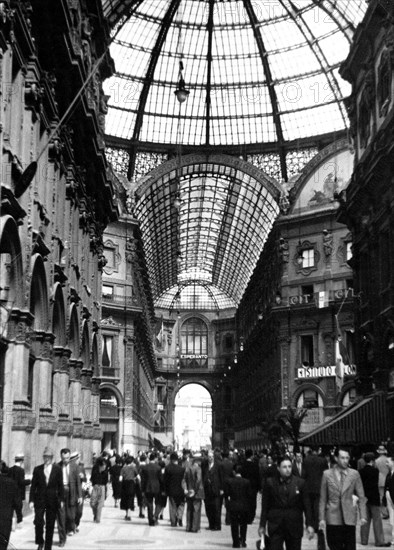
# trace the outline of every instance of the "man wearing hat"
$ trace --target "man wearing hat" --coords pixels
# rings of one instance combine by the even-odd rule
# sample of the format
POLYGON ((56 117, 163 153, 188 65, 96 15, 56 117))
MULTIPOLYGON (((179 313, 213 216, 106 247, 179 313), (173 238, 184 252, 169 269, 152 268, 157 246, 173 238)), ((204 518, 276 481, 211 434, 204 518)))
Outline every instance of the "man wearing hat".
POLYGON ((375 462, 375 466, 379 471, 379 491, 381 506, 381 512, 383 519, 388 519, 388 513, 387 506, 383 505, 383 501, 385 481, 389 470, 387 464, 387 448, 382 444, 378 446, 377 452, 379 456, 378 457, 375 462))
POLYGON ((75 463, 77 467, 78 474, 81 486, 82 498, 78 503, 76 510, 75 517, 75 532, 79 532, 79 528, 81 517, 82 519, 84 500, 84 496, 82 488, 82 484, 86 483, 87 479, 84 467, 84 464, 80 462, 80 455, 78 451, 73 451, 70 456, 70 463, 75 463))
POLYGON ((30 506, 35 512, 35 541, 38 546, 38 550, 51 550, 52 546, 54 527, 58 510, 64 506, 64 491, 62 470, 59 466, 53 463, 53 453, 50 448, 45 447, 43 454, 44 463, 36 467, 33 472, 30 496, 30 506), (44 524, 45 526, 45 547, 44 544, 44 524))
POLYGON ((82 489, 76 461, 70 462, 71 449, 65 448, 60 451, 61 460, 58 464, 62 471, 64 491, 64 507, 59 509, 57 518, 58 522, 58 529, 60 542, 59 546, 64 546, 67 536, 72 536, 75 532, 75 518, 78 505, 82 503, 82 489))
POLYGON ((8 476, 16 482, 20 495, 21 500, 24 501, 26 497, 26 486, 30 484, 30 480, 25 480, 25 471, 23 467, 24 461, 24 457, 23 453, 17 453, 15 457, 14 465, 9 468, 8 476))

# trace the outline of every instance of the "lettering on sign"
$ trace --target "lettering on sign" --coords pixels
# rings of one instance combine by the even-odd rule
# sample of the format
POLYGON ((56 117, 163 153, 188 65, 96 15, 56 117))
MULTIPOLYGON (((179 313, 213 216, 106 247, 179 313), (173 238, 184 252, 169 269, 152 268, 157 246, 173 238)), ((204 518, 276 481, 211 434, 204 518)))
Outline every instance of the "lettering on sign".
POLYGON ((181 359, 207 359, 208 357, 208 355, 203 355, 185 354, 181 354, 181 359))
MULTIPOLYGON (((301 367, 297 369, 297 378, 302 379, 315 378, 332 377, 336 376, 336 366, 327 366, 325 367, 301 367)), ((344 375, 356 375, 356 365, 344 366, 344 375)))

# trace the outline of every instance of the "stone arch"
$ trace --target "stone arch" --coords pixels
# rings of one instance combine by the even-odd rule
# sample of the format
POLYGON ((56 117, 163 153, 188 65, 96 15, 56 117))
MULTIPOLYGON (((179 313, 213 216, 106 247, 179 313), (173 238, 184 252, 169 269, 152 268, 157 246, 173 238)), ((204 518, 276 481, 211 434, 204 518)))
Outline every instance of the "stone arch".
POLYGON ((138 181, 136 192, 136 197, 139 198, 146 192, 153 183, 174 171, 181 170, 181 175, 190 172, 190 167, 197 167, 202 164, 215 164, 235 169, 248 175, 255 179, 265 187, 278 202, 284 190, 281 184, 276 180, 248 162, 233 156, 218 153, 194 154, 183 155, 180 159, 175 158, 163 163, 138 181))
POLYGON ((91 351, 92 365, 94 376, 99 376, 99 365, 100 367, 99 358, 99 347, 97 335, 98 334, 94 333, 92 339, 92 347, 91 351))
POLYGON ((33 326, 35 330, 47 331, 49 323, 48 291, 46 273, 43 258, 38 254, 34 254, 31 259, 31 273, 30 298, 30 311, 34 317, 33 326))
POLYGON ((63 292, 62 287, 60 283, 55 283, 52 294, 53 305, 52 326, 52 331, 55 336, 55 346, 65 346, 66 342, 66 330, 65 309, 63 292))
POLYGON ((118 407, 121 409, 125 408, 124 407, 124 398, 118 387, 108 382, 100 384, 100 393, 102 389, 103 390, 107 390, 113 392, 118 402, 118 407))
POLYGON ((342 387, 340 393, 339 391, 336 397, 336 406, 341 407, 343 406, 342 403, 345 396, 347 392, 353 388, 357 388, 354 380, 350 380, 346 382, 345 382, 342 387))
POLYGON ((0 285, 2 289, 0 292, 0 297, 6 301, 8 307, 22 307, 24 294, 23 281, 24 282, 21 246, 17 224, 12 216, 7 215, 0 218, 0 285))
POLYGON ((321 397, 323 402, 323 406, 324 406, 326 398, 326 396, 324 392, 320 387, 318 384, 316 384, 309 382, 310 383, 305 383, 298 387, 294 392, 292 398, 292 406, 296 408, 298 400, 302 393, 307 390, 312 390, 316 392, 321 397))
POLYGON ((89 344, 90 340, 88 323, 84 319, 82 327, 81 350, 80 357, 83 363, 82 368, 85 369, 90 369, 90 346, 89 344))
POLYGON ((69 309, 69 330, 68 345, 71 350, 71 358, 78 359, 79 355, 80 355, 79 328, 78 312, 75 304, 72 304, 69 309))

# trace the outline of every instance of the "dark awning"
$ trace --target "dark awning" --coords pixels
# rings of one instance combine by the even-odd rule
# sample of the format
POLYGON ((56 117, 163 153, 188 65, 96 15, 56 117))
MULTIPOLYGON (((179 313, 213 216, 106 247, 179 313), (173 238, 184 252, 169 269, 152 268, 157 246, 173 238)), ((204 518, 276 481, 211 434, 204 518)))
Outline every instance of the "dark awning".
POLYGON ((390 416, 387 405, 387 395, 384 393, 376 393, 361 400, 354 403, 339 413, 324 424, 301 438, 299 442, 304 445, 336 445, 340 444, 355 445, 363 445, 368 444, 377 445, 381 442, 390 438, 391 424, 390 416))

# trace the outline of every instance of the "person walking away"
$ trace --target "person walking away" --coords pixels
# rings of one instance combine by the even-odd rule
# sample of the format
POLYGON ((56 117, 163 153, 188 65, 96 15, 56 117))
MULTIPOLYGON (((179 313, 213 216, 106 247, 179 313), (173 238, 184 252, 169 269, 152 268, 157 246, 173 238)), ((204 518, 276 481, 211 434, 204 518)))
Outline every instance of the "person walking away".
MULTIPOLYGON (((224 488, 228 480, 234 476, 234 463, 230 458, 230 454, 229 450, 223 450, 222 455, 223 459, 220 465, 222 470, 222 477, 224 488)), ((228 503, 228 498, 225 491, 223 496, 224 500, 225 510, 225 524, 230 526, 231 522, 230 513, 228 503)))
POLYGON ((106 496, 106 488, 108 481, 108 471, 106 461, 103 457, 99 457, 96 461, 92 469, 91 477, 92 491, 90 504, 93 512, 93 519, 95 523, 100 523, 101 519, 102 508, 103 508, 106 496))
POLYGON ((334 453, 336 465, 323 473, 319 507, 319 529, 326 530, 327 544, 331 550, 356 550, 356 528, 358 507, 360 508, 361 526, 367 523, 367 516, 364 491, 360 475, 357 470, 349 468, 350 454, 346 448, 338 447, 334 453))
POLYGON ((221 521, 220 498, 223 493, 222 470, 218 462, 214 458, 214 453, 210 450, 207 457, 207 461, 204 467, 205 474, 203 478, 203 482, 205 499, 205 508, 208 521, 208 529, 216 531, 217 530, 221 530, 221 521))
POLYGON ((234 469, 234 477, 228 477, 224 486, 224 493, 228 500, 228 505, 230 517, 231 532, 233 544, 233 548, 246 548, 246 541, 248 520, 250 515, 249 508, 253 503, 253 492, 249 480, 242 478, 242 465, 236 465, 234 469))
POLYGON ((145 454, 139 452, 138 457, 136 463, 137 464, 138 476, 136 479, 135 492, 137 498, 137 502, 139 509, 139 518, 145 519, 144 511, 145 504, 141 488, 141 473, 142 469, 146 466, 147 462, 146 463, 147 458, 145 454))
MULTIPOLYGON (((23 502, 26 498, 26 486, 30 485, 31 481, 29 479, 25 479, 24 460, 24 454, 22 453, 15 454, 14 465, 8 468, 8 476, 16 482, 22 502, 22 509, 23 507, 23 502)), ((15 530, 15 515, 14 518, 12 530, 15 530)))
MULTIPOLYGON (((55 523, 59 508, 64 507, 64 490, 62 470, 57 464, 53 463, 53 453, 51 449, 46 447, 43 452, 43 457, 44 463, 34 468, 29 499, 29 505, 31 509, 34 509, 35 541, 38 546, 38 550, 51 550, 55 523), (44 542, 44 525, 45 527, 45 545, 44 542)), ((64 547, 64 542, 58 544, 64 547)))
POLYGON ((360 531, 361 544, 367 546, 368 542, 371 520, 372 520, 375 542, 375 547, 386 547, 390 546, 390 543, 385 543, 384 536, 381 512, 380 507, 381 504, 378 485, 379 481, 379 472, 374 464, 375 456, 371 451, 364 454, 365 466, 359 471, 363 485, 366 501, 367 522, 361 526, 360 531))
POLYGON ((394 546, 394 455, 387 458, 387 463, 389 472, 386 477, 385 485, 384 490, 384 494, 386 501, 389 516, 389 520, 391 527, 392 531, 391 538, 391 545, 394 546))
POLYGON ((305 488, 305 480, 292 474, 292 461, 288 456, 278 457, 276 474, 267 478, 262 493, 262 501, 260 523, 258 533, 260 537, 269 536, 270 550, 282 550, 284 542, 287 550, 300 550, 304 527, 304 515, 309 538, 313 538, 314 530, 311 524, 311 508, 305 488))
POLYGON ((250 481, 251 489, 253 494, 252 499, 253 502, 251 507, 249 509, 249 514, 248 523, 251 524, 255 517, 256 512, 257 496, 258 491, 261 490, 261 485, 260 472, 258 463, 254 459, 253 452, 250 448, 245 451, 245 460, 242 465, 242 477, 250 481))
POLYGON ((160 473, 160 491, 158 496, 156 500, 155 515, 155 523, 157 523, 159 519, 163 520, 163 511, 167 504, 167 498, 164 479, 165 469, 167 465, 165 460, 163 456, 163 459, 159 461, 160 473))
POLYGON ((15 481, 9 476, 9 472, 5 462, 0 460, 0 550, 7 550, 12 527, 12 522, 14 511, 16 514, 18 523, 21 523, 23 519, 22 512, 22 501, 20 491, 20 489, 15 481))
POLYGON ((154 512, 154 506, 156 506, 156 500, 160 493, 160 476, 161 470, 156 461, 156 453, 151 453, 149 457, 149 463, 144 466, 141 470, 141 490, 146 503, 148 514, 148 522, 150 526, 154 526, 158 523, 155 519, 156 515, 154 512))
POLYGON ((184 468, 178 464, 178 456, 176 452, 172 452, 170 455, 170 463, 165 467, 164 478, 164 483, 165 491, 169 499, 169 505, 170 523, 172 527, 183 526, 183 517, 185 502, 184 490, 182 484, 185 472, 185 468, 184 468))
POLYGON ((86 483, 87 479, 84 467, 84 464, 80 460, 80 453, 77 451, 73 451, 70 456, 70 462, 75 462, 81 486, 81 500, 78 500, 78 502, 75 513, 75 533, 79 532, 79 527, 83 512, 85 494, 84 493, 83 484, 86 483))
POLYGON ((205 497, 202 476, 202 472, 197 458, 193 458, 191 466, 186 469, 183 482, 184 490, 186 497, 186 531, 196 533, 200 531, 201 525, 201 515, 202 501, 205 497))
POLYGON ((328 469, 328 465, 326 459, 322 456, 318 454, 319 450, 317 446, 311 446, 311 452, 305 458, 303 464, 303 477, 305 481, 305 485, 304 489, 311 507, 311 525, 317 534, 317 550, 324 550, 324 532, 319 529, 319 506, 321 482, 324 471, 328 469))
MULTIPOLYGON (((114 464, 110 466, 109 470, 112 487, 113 493, 114 503, 114 507, 117 508, 117 503, 121 498, 121 494, 122 482, 120 479, 121 471, 123 466, 123 462, 120 456, 116 455, 114 460, 114 464)), ((134 491, 133 493, 133 500, 134 498, 134 491)), ((134 509, 134 502, 133 507, 134 509)))
MULTIPOLYGON (((129 510, 134 511, 134 505, 135 489, 136 479, 138 474, 137 467, 132 456, 127 456, 124 464, 120 471, 119 481, 121 485, 121 493, 120 508, 125 511, 125 520, 130 521, 129 510)), ((117 466, 115 464, 114 468, 117 466)))
POLYGON ((383 503, 383 498, 385 494, 384 490, 385 484, 386 479, 389 472, 387 461, 387 448, 383 445, 379 445, 377 451, 378 455, 379 455, 375 462, 375 465, 379 472, 379 490, 381 505, 381 513, 383 519, 388 519, 389 516, 387 506, 383 503))

